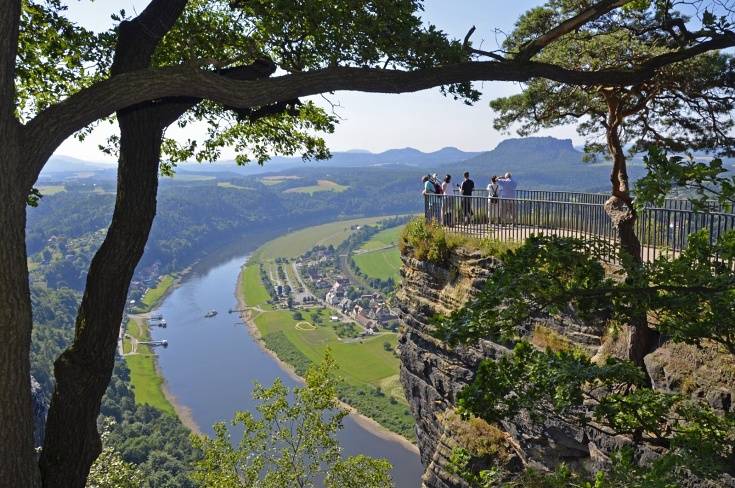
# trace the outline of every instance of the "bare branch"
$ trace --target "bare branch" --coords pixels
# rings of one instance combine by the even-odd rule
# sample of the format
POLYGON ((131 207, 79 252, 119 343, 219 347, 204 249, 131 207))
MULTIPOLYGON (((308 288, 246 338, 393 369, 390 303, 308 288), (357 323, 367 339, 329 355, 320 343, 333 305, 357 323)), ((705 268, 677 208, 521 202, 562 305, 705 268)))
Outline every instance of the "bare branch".
POLYGON ((472 48, 469 43, 469 39, 475 31, 477 27, 473 26, 466 35, 463 42, 463 49, 468 52, 476 55, 489 57, 498 61, 506 61, 506 58, 493 52, 472 48))

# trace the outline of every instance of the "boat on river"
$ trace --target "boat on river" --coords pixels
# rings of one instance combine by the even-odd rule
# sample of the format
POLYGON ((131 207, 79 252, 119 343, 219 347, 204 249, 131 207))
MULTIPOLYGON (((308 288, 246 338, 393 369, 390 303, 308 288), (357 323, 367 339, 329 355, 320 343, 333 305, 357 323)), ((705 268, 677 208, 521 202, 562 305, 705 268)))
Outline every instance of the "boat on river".
POLYGON ((216 316, 218 312, 216 310, 212 309, 206 313, 204 317, 206 318, 210 318, 216 316))

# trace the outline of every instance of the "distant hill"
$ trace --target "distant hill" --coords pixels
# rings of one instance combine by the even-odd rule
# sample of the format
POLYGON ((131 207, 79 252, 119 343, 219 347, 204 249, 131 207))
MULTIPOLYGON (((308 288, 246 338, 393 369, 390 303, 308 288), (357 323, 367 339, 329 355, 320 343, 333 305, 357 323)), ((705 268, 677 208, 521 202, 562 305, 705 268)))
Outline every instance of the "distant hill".
POLYGON ((48 173, 79 172, 95 172, 104 170, 115 169, 117 165, 113 164, 98 163, 86 161, 68 156, 54 155, 49 159, 42 172, 48 174, 48 173))
POLYGON ((429 166, 454 163, 468 159, 480 154, 479 152, 466 152, 453 147, 448 147, 429 153, 412 148, 393 149, 380 153, 373 153, 363 150, 351 150, 343 152, 334 152, 331 159, 320 161, 305 161, 297 157, 275 157, 261 166, 254 163, 243 166, 238 166, 232 161, 225 161, 212 164, 201 164, 191 163, 178 166, 178 171, 205 172, 230 172, 242 175, 253 175, 284 171, 295 168, 336 168, 403 165, 408 166, 429 166))
MULTIPOLYGON (((456 174, 456 180, 465 169, 470 172, 477 185, 484 187, 493 174, 501 175, 508 171, 512 173, 522 188, 564 189, 570 191, 608 191, 610 167, 607 163, 593 164, 583 163, 583 153, 574 147, 570 139, 563 140, 550 137, 529 137, 504 140, 494 149, 447 168, 448 172, 456 174)), ((643 169, 639 167, 630 167, 629 172, 634 180, 643 175, 643 169)))

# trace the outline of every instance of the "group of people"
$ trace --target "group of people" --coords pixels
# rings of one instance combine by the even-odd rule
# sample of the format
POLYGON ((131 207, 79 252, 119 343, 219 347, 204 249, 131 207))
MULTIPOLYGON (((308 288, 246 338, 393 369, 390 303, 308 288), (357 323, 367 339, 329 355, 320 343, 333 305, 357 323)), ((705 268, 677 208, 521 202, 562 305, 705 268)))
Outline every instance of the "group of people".
MULTIPOLYGON (((515 223, 515 209, 514 200, 516 196, 517 183, 510 172, 506 172, 504 176, 493 175, 486 188, 487 194, 487 217, 489 223, 515 223)), ((440 182, 435 172, 434 174, 428 174, 422 178, 424 195, 440 195, 448 197, 455 195, 451 175, 447 174, 440 182)), ((454 224, 453 203, 447 198, 438 202, 436 198, 431 198, 427 207, 428 217, 437 221, 441 218, 442 224, 450 226, 454 224)), ((466 224, 472 221, 475 216, 475 209, 478 205, 476 200, 468 198, 461 198, 461 210, 463 222, 466 224)), ((455 186, 461 196, 467 197, 472 196, 475 191, 475 183, 470 177, 470 172, 464 172, 462 183, 455 186)))

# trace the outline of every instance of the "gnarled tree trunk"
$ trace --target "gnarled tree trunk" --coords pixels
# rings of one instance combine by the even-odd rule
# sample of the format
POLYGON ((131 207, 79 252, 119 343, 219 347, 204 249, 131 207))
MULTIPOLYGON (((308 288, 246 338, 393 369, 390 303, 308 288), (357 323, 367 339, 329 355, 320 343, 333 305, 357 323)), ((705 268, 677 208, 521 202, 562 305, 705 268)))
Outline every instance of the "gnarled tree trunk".
POLYGON ((32 323, 25 240, 26 206, 26 193, 22 172, 32 161, 26 161, 22 128, 15 117, 15 71, 21 4, 20 0, 0 0, 0 202, 0 303, 0 485, 36 488, 39 480, 33 447, 33 433, 29 354, 32 323))
MULTIPOLYGON (((608 148, 613 161, 613 168, 611 173, 612 195, 604 204, 605 210, 615 227, 622 251, 628 254, 631 259, 629 266, 636 267, 641 265, 641 245, 635 230, 637 215, 630 192, 630 185, 627 170, 627 163, 620 137, 620 133, 623 117, 620 101, 612 94, 608 94, 606 98, 608 105, 608 119, 606 125, 606 135, 608 148)), ((658 339, 658 333, 649 327, 645 312, 641 312, 638 316, 634 317, 628 327, 628 334, 627 357, 640 366, 644 366, 643 357, 655 349, 658 339)))
MULTIPOLYGON (((132 275, 143 253, 155 215, 159 160, 164 126, 152 102, 117 113, 121 133, 116 202, 111 223, 104 241, 92 260, 81 305, 78 311, 74 342, 55 362, 56 385, 47 418, 45 439, 40 461, 43 487, 56 487, 83 488, 92 464, 102 450, 97 425, 101 400, 111 378, 121 321, 132 275)), ((152 2, 134 21, 121 23, 112 71, 114 75, 148 67, 157 44, 173 25, 185 6, 186 0, 152 2)))
POLYGON ((8 131, 9 127, 2 127, 0 131, 0 145, 2 149, 0 156, 0 227, 0 298, 0 367, 0 447, 0 486, 37 487, 39 480, 33 441, 33 423, 29 357, 32 323, 25 240, 26 206, 26 195, 22 192, 15 173, 18 167, 23 167, 18 140, 8 131))
MULTIPOLYGON (((45 487, 83 487, 91 466, 102 448, 96 426, 101 399, 111 378, 118 336, 130 281, 145 248, 156 210, 157 181, 163 130, 201 100, 189 98, 178 98, 151 102, 117 113, 121 133, 117 199, 112 221, 105 240, 92 261, 87 279, 84 297, 78 313, 74 343, 55 363, 56 386, 47 422, 45 443, 40 463, 45 487)), ((170 27, 157 16, 149 16, 144 12, 136 21, 122 24, 113 72, 119 73, 147 67, 156 44, 170 27), (148 26, 148 20, 156 23, 148 26)), ((253 79, 271 76, 275 68, 271 62, 259 61, 250 65, 225 70, 223 74, 234 79, 253 79)), ((283 110, 281 105, 261 112, 265 115, 283 110)), ((167 11, 169 25, 175 20, 176 11, 167 11)), ((178 0, 181 7, 187 2, 178 0)))
POLYGON ((116 206, 106 238, 91 263, 84 294, 77 318, 74 343, 55 362, 56 385, 48 415, 44 446, 40 462, 44 487, 83 487, 91 465, 102 450, 97 425, 101 400, 111 378, 118 336, 130 281, 144 250, 155 213, 162 128, 150 119, 152 107, 132 109, 118 115, 121 131, 121 156, 119 165, 116 206))

